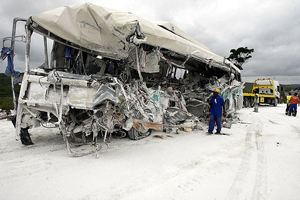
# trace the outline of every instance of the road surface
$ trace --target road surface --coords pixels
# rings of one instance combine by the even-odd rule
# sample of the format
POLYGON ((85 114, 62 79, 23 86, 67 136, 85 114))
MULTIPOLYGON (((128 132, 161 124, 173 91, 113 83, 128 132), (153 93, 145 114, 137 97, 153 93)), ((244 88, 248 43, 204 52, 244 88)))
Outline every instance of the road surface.
POLYGON ((137 141, 133 141, 129 139, 113 139, 109 148, 103 145, 97 159, 95 154, 82 157, 72 157, 67 153, 65 145, 59 133, 56 129, 47 130, 40 128, 31 131, 34 146, 23 146, 19 141, 15 141, 15 133, 10 121, 0 120, 0 199, 8 200, 13 199, 31 200, 36 199, 50 200, 57 199, 73 199, 86 200, 99 199, 103 200, 126 199, 150 199, 190 199, 224 199, 228 200, 237 199, 261 199, 280 200, 284 199, 295 200, 300 200, 300 188, 299 184, 300 176, 300 116, 292 117, 284 115, 285 105, 279 103, 278 107, 266 106, 259 106, 259 113, 254 113, 251 108, 238 110, 239 122, 232 125, 231 129, 222 128, 222 132, 229 135, 206 135, 207 126, 203 126, 206 130, 193 132, 167 133, 155 132, 147 138, 137 141))

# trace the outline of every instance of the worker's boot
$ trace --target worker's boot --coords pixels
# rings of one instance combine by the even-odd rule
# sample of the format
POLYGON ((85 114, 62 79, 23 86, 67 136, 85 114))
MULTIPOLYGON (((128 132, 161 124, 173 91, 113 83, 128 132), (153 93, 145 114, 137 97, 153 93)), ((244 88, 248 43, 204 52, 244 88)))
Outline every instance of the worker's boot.
POLYGON ((298 112, 294 112, 294 116, 296 117, 297 113, 298 112))
POLYGON ((291 116, 291 111, 288 111, 288 116, 291 116))

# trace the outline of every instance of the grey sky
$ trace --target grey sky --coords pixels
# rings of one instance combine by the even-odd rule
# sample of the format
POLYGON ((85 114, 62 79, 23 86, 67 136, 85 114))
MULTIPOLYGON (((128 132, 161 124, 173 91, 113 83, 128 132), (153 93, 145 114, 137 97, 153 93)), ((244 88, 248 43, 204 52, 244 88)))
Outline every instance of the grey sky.
MULTIPOLYGON (((228 58, 230 49, 237 48, 242 46, 254 49, 253 58, 243 66, 242 75, 244 81, 252 81, 257 77, 275 78, 282 83, 300 83, 300 1, 298 0, 246 0, 242 1, 236 0, 171 0, 109 0, 99 0, 95 1, 91 0, 90 2, 102 6, 124 11, 128 11, 150 20, 168 21, 175 25, 207 46, 214 52, 228 58)), ((12 22, 14 17, 28 18, 30 16, 58 7, 86 2, 79 0, 45 0, 41 1, 25 0, 14 0, 8 1, 0 0, 1 5, 0 10, 1 23, 0 38, 11 36, 12 22)), ((24 58, 24 44, 17 44, 16 49, 15 65, 18 70, 22 71, 24 58)), ((42 52, 33 46, 32 60, 38 62, 42 52)), ((3 72, 6 66, 6 60, 0 66, 0 72, 3 72)), ((25 30, 22 26, 18 30, 25 30)))

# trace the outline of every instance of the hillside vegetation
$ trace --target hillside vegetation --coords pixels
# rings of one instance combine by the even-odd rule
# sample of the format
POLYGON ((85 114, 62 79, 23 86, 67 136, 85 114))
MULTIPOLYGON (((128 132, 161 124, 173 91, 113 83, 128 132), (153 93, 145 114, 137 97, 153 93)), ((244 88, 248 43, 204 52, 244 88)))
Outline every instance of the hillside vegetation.
MULTIPOLYGON (((7 76, 2 73, 0 73, 0 108, 8 111, 14 108, 12 93, 11 82, 11 77, 9 76, 7 76)), ((18 96, 19 91, 20 87, 19 85, 15 85, 16 92, 16 96, 18 96)))

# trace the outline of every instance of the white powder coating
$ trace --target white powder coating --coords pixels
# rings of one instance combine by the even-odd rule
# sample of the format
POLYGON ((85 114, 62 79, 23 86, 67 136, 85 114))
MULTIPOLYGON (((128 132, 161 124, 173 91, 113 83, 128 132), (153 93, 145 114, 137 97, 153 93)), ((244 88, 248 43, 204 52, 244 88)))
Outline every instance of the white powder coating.
POLYGON ((285 105, 280 103, 278 107, 266 106, 259 106, 259 113, 254 113, 252 108, 237 111, 241 122, 232 125, 231 129, 222 128, 223 132, 231 135, 205 135, 207 130, 192 132, 180 132, 180 134, 155 132, 150 137, 136 141, 125 139, 112 141, 110 150, 104 144, 97 160, 94 154, 77 158, 71 157, 66 153, 65 144, 62 140, 59 132, 55 129, 47 130, 41 128, 30 131, 34 146, 24 146, 19 142, 15 142, 15 131, 10 121, 0 120, 0 199, 46 199, 149 199, 273 199, 286 199, 293 200, 299 199, 300 161, 300 130, 299 117, 289 117, 284 115, 285 105))

